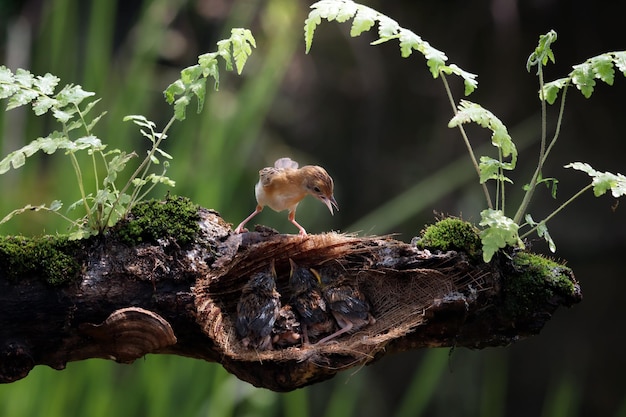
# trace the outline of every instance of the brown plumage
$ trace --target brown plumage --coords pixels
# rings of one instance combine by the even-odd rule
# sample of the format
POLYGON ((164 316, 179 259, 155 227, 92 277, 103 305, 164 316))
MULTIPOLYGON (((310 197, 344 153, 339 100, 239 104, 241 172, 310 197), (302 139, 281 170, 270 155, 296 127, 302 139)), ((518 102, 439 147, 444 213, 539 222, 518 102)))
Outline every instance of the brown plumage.
POLYGON ((267 350, 272 349, 272 339, 271 334, 275 323, 279 315, 280 307, 280 296, 276 289, 276 273, 273 260, 266 270, 253 274, 249 280, 244 286, 237 308, 237 317, 235 325, 236 332, 244 346, 260 350, 267 350))
POLYGON ((299 230, 299 234, 306 235, 306 231, 295 219, 296 208, 301 200, 307 195, 311 195, 325 204, 333 215, 333 207, 338 211, 338 206, 333 194, 334 185, 332 179, 323 167, 308 165, 298 169, 298 163, 288 158, 280 158, 275 162, 274 167, 266 167, 259 171, 259 180, 255 187, 255 193, 257 204, 255 211, 240 223, 234 232, 239 233, 243 232, 245 224, 261 212, 266 205, 278 212, 288 210, 288 218, 299 230))
POLYGON ((291 269, 289 282, 292 292, 290 303, 299 314, 303 336, 304 344, 309 344, 309 338, 314 338, 320 335, 329 333, 334 330, 335 325, 329 309, 322 295, 319 285, 320 277, 316 270, 299 266, 290 258, 291 269))
POLYGON ((329 271, 324 271, 320 276, 321 280, 322 292, 331 312, 340 328, 339 330, 323 338, 317 344, 323 344, 345 333, 358 330, 376 321, 370 312, 370 305, 364 295, 357 286, 350 282, 342 276, 335 277, 333 273, 329 271))

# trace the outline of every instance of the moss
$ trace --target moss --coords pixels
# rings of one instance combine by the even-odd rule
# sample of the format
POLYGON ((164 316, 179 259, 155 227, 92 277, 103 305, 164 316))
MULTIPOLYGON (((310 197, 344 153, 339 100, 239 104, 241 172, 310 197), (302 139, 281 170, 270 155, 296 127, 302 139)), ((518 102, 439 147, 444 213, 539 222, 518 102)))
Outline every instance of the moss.
POLYGON ((192 242, 199 230, 199 207, 188 199, 183 197, 169 197, 164 201, 153 200, 139 203, 131 210, 129 218, 119 223, 116 228, 119 238, 125 243, 132 246, 144 242, 152 242, 156 243, 158 239, 166 237, 173 237, 179 244, 184 245, 192 242))
POLYGON ((526 252, 518 252, 512 259, 514 272, 504 278, 504 309, 506 314, 513 318, 526 316, 543 310, 553 297, 560 295, 569 298, 575 290, 571 269, 554 261, 539 255, 526 252))
POLYGON ((480 258, 481 254, 481 243, 479 233, 475 226, 470 223, 457 218, 449 217, 429 226, 422 232, 421 237, 416 243, 418 247, 444 251, 453 250, 460 250, 465 252, 473 258, 480 258))
POLYGON ((54 285, 62 285, 79 277, 81 267, 74 255, 77 247, 81 243, 74 241, 69 241, 66 237, 45 236, 36 238, 16 237, 0 237, 0 275, 11 282, 19 282, 22 278, 39 277, 49 284, 54 285))

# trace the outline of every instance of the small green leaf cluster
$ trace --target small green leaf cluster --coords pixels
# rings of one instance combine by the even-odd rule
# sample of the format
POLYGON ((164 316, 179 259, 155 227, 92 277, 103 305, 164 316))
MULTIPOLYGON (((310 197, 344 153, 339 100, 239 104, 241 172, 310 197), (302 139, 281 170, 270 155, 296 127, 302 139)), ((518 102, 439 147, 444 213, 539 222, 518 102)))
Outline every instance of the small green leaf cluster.
POLYGON ((175 186, 175 182, 166 176, 171 156, 160 147, 167 136, 167 132, 176 120, 184 120, 187 106, 195 96, 198 102, 198 113, 202 110, 206 92, 206 77, 214 77, 216 90, 219 84, 218 56, 224 61, 227 70, 233 70, 233 63, 239 74, 256 44, 250 30, 234 28, 229 39, 218 42, 218 52, 201 55, 197 64, 181 71, 181 78, 172 83, 164 92, 166 101, 174 106, 174 114, 162 131, 158 131, 155 123, 140 115, 125 116, 124 121, 130 121, 137 125, 142 136, 150 142, 150 147, 145 157, 123 186, 116 186, 119 174, 127 168, 130 161, 138 155, 134 152, 127 153, 117 149, 107 151, 101 140, 92 134, 93 128, 106 111, 90 119, 88 114, 100 100, 88 100, 95 93, 84 91, 81 86, 68 85, 55 94, 55 90, 60 80, 51 74, 36 76, 20 68, 14 74, 4 66, 0 66, 0 99, 8 99, 7 110, 32 103, 33 112, 38 116, 50 112, 62 128, 49 135, 35 140, 20 149, 12 152, 0 161, 0 174, 24 165, 27 158, 41 151, 50 155, 62 149, 72 162, 81 198, 68 206, 68 212, 81 207, 86 214, 78 219, 72 219, 60 211, 63 205, 60 201, 56 200, 49 205, 27 205, 10 213, 1 220, 0 225, 18 214, 34 211, 47 211, 58 215, 71 223, 71 239, 79 239, 100 233, 123 218, 158 185, 175 186), (90 157, 95 183, 90 191, 83 179, 85 167, 80 165, 76 156, 77 152, 86 152, 90 157), (154 171, 155 166, 162 166, 160 171, 154 171))
POLYGON ((164 93, 167 102, 174 105, 175 119, 182 121, 186 116, 186 107, 191 103, 192 97, 196 97, 198 105, 197 112, 201 112, 204 104, 206 92, 206 78, 211 76, 214 80, 214 89, 219 90, 219 74, 218 57, 223 60, 227 70, 233 71, 233 60, 238 74, 241 74, 248 59, 252 52, 252 48, 256 46, 256 42, 250 30, 240 28, 236 28, 231 31, 231 37, 217 42, 218 48, 217 52, 206 53, 198 57, 198 64, 186 68, 181 71, 181 77, 167 87, 164 93))
POLYGON ((565 77, 546 83, 540 91, 540 93, 549 104, 554 104, 560 91, 566 88, 571 84, 575 85, 585 98, 590 98, 596 85, 596 78, 609 85, 613 85, 615 76, 615 66, 626 76, 626 51, 612 52, 602 54, 588 59, 583 63, 573 66, 573 70, 565 77))
POLYGON ((394 20, 383 14, 373 9, 350 0, 321 0, 311 6, 312 10, 305 21, 304 31, 307 54, 311 48, 315 30, 324 18, 329 22, 334 20, 340 23, 353 19, 350 35, 356 37, 369 30, 378 22, 378 39, 370 44, 377 45, 391 40, 398 39, 402 57, 406 58, 410 56, 414 50, 420 52, 424 57, 434 79, 444 74, 448 75, 453 74, 461 77, 464 81, 466 95, 471 94, 477 87, 476 75, 463 70, 455 64, 446 65, 448 59, 445 53, 433 47, 419 36, 410 30, 402 27, 394 20))

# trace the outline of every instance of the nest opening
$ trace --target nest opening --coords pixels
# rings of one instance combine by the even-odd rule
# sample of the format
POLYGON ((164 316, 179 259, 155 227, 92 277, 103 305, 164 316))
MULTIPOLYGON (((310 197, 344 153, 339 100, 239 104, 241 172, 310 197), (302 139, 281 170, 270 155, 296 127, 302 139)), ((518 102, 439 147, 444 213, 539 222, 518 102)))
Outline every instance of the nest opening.
POLYGON ((243 361, 302 361, 312 358, 318 362, 322 356, 346 355, 351 361, 367 362, 390 342, 416 330, 430 318, 442 303, 475 298, 486 291, 493 290, 492 280, 484 278, 490 271, 475 267, 457 256, 440 257, 429 255, 423 266, 419 261, 419 250, 406 246, 404 254, 389 255, 380 250, 385 239, 377 238, 357 238, 331 233, 304 238, 297 236, 284 236, 257 243, 245 253, 237 254, 226 270, 208 280, 207 285, 200 291, 205 304, 200 309, 209 310, 205 327, 227 357, 243 361), (277 290, 280 294, 281 306, 289 305, 292 293, 289 283, 290 258, 302 267, 320 269, 339 275, 361 291, 370 305, 370 312, 376 321, 353 332, 345 333, 326 343, 305 345, 300 341, 284 347, 275 346, 273 350, 257 350, 245 346, 236 334, 237 305, 244 287, 251 275, 262 270, 272 261, 275 265, 277 290), (406 256, 417 259, 407 267, 406 256))

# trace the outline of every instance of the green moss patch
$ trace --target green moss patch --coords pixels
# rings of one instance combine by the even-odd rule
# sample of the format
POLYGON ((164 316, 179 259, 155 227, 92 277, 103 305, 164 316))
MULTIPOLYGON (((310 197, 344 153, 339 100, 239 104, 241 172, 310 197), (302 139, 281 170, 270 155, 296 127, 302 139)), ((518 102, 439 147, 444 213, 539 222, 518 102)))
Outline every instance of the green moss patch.
POLYGON ((525 316, 542 310, 554 296, 561 296, 569 300, 575 291, 574 283, 571 269, 554 261, 539 255, 526 252, 519 252, 513 256, 512 260, 514 272, 504 278, 504 311, 513 318, 525 316))
POLYGON ((80 274, 81 267, 74 255, 78 242, 70 241, 65 237, 46 236, 37 238, 15 237, 0 237, 0 275, 11 282, 18 282, 25 278, 39 277, 49 284, 54 285, 60 285, 76 279, 80 274))
POLYGON ((116 228, 119 238, 125 243, 132 246, 144 242, 151 242, 156 243, 159 238, 172 237, 181 245, 187 244, 193 241, 199 230, 199 207, 188 199, 183 197, 169 197, 164 201, 152 200, 138 203, 132 210, 128 218, 120 222, 116 228))
POLYGON ((463 251, 470 255, 473 258, 480 258, 481 254, 481 244, 479 232, 475 226, 470 223, 454 217, 449 217, 429 226, 422 232, 421 237, 417 242, 417 246, 423 249, 434 249, 444 251, 452 250, 463 251))

